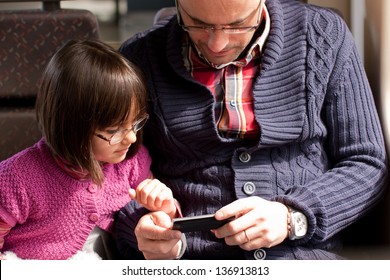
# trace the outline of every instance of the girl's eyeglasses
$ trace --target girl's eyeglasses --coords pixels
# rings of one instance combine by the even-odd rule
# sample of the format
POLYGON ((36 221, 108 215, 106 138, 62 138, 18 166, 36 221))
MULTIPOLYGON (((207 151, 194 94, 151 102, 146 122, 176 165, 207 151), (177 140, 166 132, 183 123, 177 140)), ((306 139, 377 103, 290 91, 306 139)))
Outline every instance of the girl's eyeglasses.
POLYGON ((129 132, 134 131, 132 132, 136 133, 143 128, 147 121, 149 117, 148 113, 146 115, 134 122, 131 128, 119 130, 116 131, 108 138, 100 134, 95 133, 95 137, 96 136, 108 142, 110 146, 111 145, 114 145, 119 143, 123 141, 123 140, 129 132))

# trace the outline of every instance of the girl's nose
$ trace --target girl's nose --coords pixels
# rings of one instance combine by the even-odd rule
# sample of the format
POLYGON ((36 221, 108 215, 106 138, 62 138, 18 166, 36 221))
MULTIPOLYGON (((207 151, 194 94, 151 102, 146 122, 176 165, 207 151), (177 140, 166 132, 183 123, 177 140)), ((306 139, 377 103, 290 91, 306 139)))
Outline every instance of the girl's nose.
POLYGON ((132 130, 127 133, 122 141, 122 143, 128 143, 132 144, 136 142, 137 139, 136 134, 133 130, 132 130))

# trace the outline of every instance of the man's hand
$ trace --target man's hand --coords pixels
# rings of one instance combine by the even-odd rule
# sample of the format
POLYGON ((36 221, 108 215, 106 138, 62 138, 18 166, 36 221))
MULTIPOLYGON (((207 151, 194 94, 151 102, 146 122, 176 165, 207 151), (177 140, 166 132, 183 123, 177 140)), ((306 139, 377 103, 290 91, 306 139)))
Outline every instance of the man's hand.
POLYGON ((279 244, 285 240, 288 235, 287 220, 288 210, 286 206, 278 202, 273 202, 265 200, 259 197, 251 197, 238 200, 218 210, 215 214, 216 220, 222 220, 232 216, 236 216, 236 219, 221 227, 213 231, 217 238, 224 238, 227 245, 238 245, 243 249, 248 251, 260 248, 268 248, 279 244))

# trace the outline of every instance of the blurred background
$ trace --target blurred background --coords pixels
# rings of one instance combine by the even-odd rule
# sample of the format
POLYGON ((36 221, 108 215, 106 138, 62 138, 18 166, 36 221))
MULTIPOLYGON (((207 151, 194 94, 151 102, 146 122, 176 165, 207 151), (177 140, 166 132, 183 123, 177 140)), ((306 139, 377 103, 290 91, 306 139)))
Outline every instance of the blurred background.
MULTIPOLYGON (((61 8, 87 9, 96 15, 98 19, 100 27, 102 39, 107 42, 117 45, 132 35, 147 28, 152 25, 154 15, 160 8, 165 7, 174 6, 174 0, 61 0, 61 8)), ((40 1, 28 3, 18 2, 11 3, 12 1, 4 3, 0 3, 0 10, 12 9, 41 8, 42 4, 40 1)))
MULTIPOLYGON (((103 40, 118 45, 135 33, 143 30, 147 28, 152 24, 154 16, 158 9, 163 7, 174 6, 174 0, 65 0, 61 1, 61 8, 77 8, 91 10, 97 17, 100 24, 101 33, 103 40)), ((313 4, 337 9, 342 15, 355 37, 360 53, 364 59, 367 54, 369 57, 378 46, 384 25, 384 19, 390 12, 385 12, 388 0, 306 0, 305 2, 313 4), (372 40, 378 41, 373 44, 372 40)), ((34 7, 39 8, 43 5, 39 1, 28 3, 24 2, 4 3, 0 3, 0 10, 18 8, 22 9, 34 7)))
MULTIPOLYGON (((101 26, 102 35, 104 40, 112 42, 121 42, 136 32, 140 31, 148 27, 152 24, 154 15, 158 9, 165 7, 174 6, 174 0, 86 0, 63 0, 60 7, 67 8, 77 8, 90 10, 97 16, 101 26)), ((346 21, 350 26, 351 18, 351 6, 358 2, 365 4, 364 1, 356 0, 308 0, 310 1, 303 1, 319 5, 337 8, 344 16, 346 21)), ((0 3, 0 9, 13 9, 18 8, 22 9, 29 8, 39 8, 43 5, 38 1, 29 3, 0 3)))

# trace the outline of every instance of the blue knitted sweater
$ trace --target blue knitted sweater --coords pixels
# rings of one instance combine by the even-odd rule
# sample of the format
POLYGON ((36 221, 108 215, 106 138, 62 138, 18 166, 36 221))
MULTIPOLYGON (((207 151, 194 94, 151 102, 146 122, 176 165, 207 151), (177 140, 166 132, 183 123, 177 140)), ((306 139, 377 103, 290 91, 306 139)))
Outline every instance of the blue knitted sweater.
MULTIPOLYGON (((181 40, 183 33, 174 17, 164 25, 139 34, 125 42, 121 48, 123 54, 142 68, 146 77, 150 94, 150 120, 146 128, 145 142, 153 158, 153 172, 170 187, 182 206, 183 216, 189 216, 211 213, 236 199, 253 196, 284 203, 298 209, 307 216, 309 224, 308 232, 305 238, 297 241, 286 241, 276 247, 265 249, 268 259, 319 259, 336 257, 327 252, 336 248, 336 235, 367 213, 382 195, 387 172, 385 151, 382 133, 371 91, 351 34, 342 19, 332 11, 290 0, 266 0, 271 19, 271 31, 264 50, 260 71, 253 88, 255 115, 261 129, 260 138, 254 142, 220 138, 214 121, 213 96, 207 88, 193 79, 184 66, 181 54, 181 40)), ((228 246, 208 232, 196 232, 186 234, 188 245, 185 257, 192 259, 253 258, 255 252, 245 252, 236 247, 228 246)), ((132 201, 119 214, 117 224, 117 238, 120 249, 125 256, 131 258, 131 248, 138 248, 133 230, 141 214, 146 212, 132 201)))

